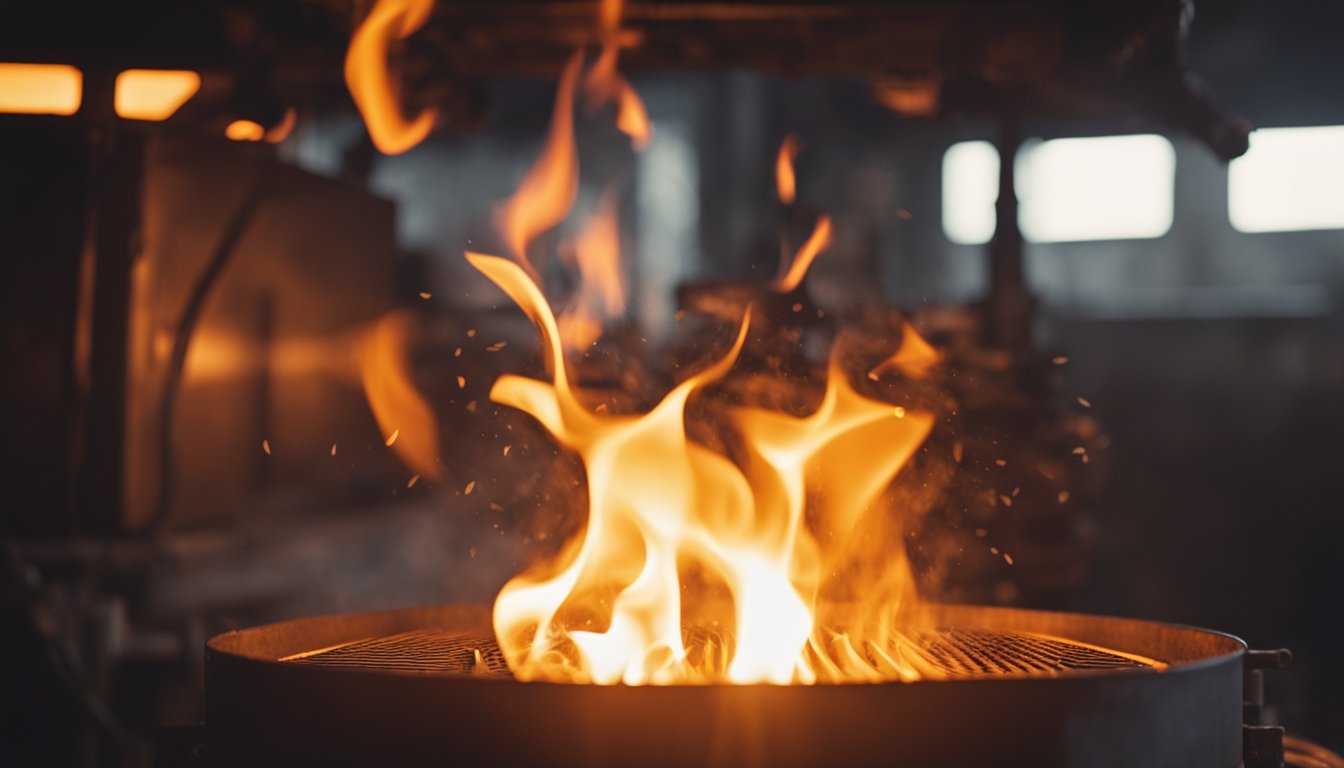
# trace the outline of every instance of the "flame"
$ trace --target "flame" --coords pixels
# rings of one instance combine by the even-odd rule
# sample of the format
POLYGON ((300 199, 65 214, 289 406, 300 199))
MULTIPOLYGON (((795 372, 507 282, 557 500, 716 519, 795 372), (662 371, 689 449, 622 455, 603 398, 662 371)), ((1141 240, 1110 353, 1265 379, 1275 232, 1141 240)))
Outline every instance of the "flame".
POLYGON ((571 210, 578 191, 578 161, 573 129, 573 93, 582 63, 581 54, 575 53, 568 61, 561 77, 546 145, 536 164, 530 169, 514 195, 501 206, 497 213, 497 223, 510 249, 530 273, 537 274, 526 254, 527 246, 536 236, 560 223, 571 210))
POLYGON ((894 354, 874 367, 869 374, 869 378, 876 379, 889 370, 895 370, 912 379, 920 379, 926 376, 930 370, 942 361, 942 354, 922 337, 909 322, 904 322, 901 343, 894 354))
POLYGON ((117 74, 114 87, 114 108, 117 115, 129 119, 156 121, 166 120, 199 91, 202 79, 198 73, 188 70, 159 70, 129 69, 117 74))
POLYGON ((801 147, 796 134, 789 134, 782 141, 776 158, 776 187, 779 200, 786 205, 794 203, 796 197, 796 180, 794 166, 794 160, 801 147))
POLYGON ((770 286, 778 293, 790 293, 798 288, 815 258, 832 244, 832 229, 830 217, 823 214, 819 219, 810 237, 797 252, 787 272, 775 279, 770 286))
POLYGON ((0 63, 0 113, 72 115, 79 110, 82 100, 82 72, 73 66, 58 64, 0 63))
POLYGON ((433 413, 413 383, 407 356, 413 316, 405 310, 387 314, 370 329, 358 345, 359 370, 366 397, 387 444, 410 469, 426 478, 437 479, 441 477, 437 423, 433 413))
POLYGON ((618 70, 620 24, 623 13, 623 0, 603 0, 599 10, 599 33, 603 42, 601 52, 585 79, 584 86, 589 109, 595 109, 608 102, 615 101, 617 105, 617 128, 630 137, 638 150, 646 147, 652 136, 652 128, 645 106, 635 90, 618 70))
POLYGON ((403 153, 417 145, 427 137, 437 118, 436 110, 425 109, 409 120, 403 115, 387 61, 389 47, 394 41, 406 39, 426 24, 433 10, 433 0, 379 0, 352 36, 345 62, 345 78, 353 99, 365 122, 374 145, 382 152, 390 155, 403 153))
POLYGON ((832 563, 822 551, 847 552, 862 517, 924 439, 933 417, 864 398, 833 367, 822 406, 805 419, 752 408, 735 409, 732 419, 749 451, 745 467, 689 439, 684 428, 689 397, 730 373, 745 340, 750 318, 744 319, 731 349, 715 363, 676 386, 648 414, 620 415, 592 412, 582 405, 566 374, 559 328, 539 288, 518 265, 501 258, 468 252, 467 259, 519 305, 541 332, 554 376, 550 383, 509 375, 496 380, 490 398, 533 415, 561 445, 579 454, 587 472, 589 505, 586 529, 550 568, 554 573, 519 576, 500 592, 493 611, 496 633, 512 671, 520 678, 635 684, 720 681, 781 684, 893 675, 876 666, 818 660, 817 646, 830 644, 815 622, 815 601, 832 563))
POLYGON ((573 310, 559 317, 559 327, 564 346, 569 349, 580 349, 591 345, 602 333, 603 321, 620 316, 625 310, 626 298, 621 276, 619 230, 617 211, 617 199, 614 186, 602 198, 595 213, 578 237, 575 247, 580 277, 579 294, 573 310))

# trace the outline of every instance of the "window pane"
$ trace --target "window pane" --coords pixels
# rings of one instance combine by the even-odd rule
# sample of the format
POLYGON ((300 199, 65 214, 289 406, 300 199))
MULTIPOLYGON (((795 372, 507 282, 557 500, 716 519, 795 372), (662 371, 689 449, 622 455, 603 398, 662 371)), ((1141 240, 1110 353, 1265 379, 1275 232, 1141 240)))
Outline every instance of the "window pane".
MULTIPOLYGON (((1024 237, 1031 242, 1052 242, 1152 238, 1163 236, 1171 227, 1173 215, 1175 152, 1169 141, 1157 134, 1051 140, 1024 146, 1017 156, 1016 187, 1019 200, 1019 221, 1024 237)), ((971 244, 988 242, 994 231, 994 202, 997 197, 998 158, 995 148, 989 142, 964 142, 950 147, 944 159, 943 223, 950 241, 971 244)))
POLYGON ((1252 134, 1249 152, 1230 163, 1228 181, 1228 214, 1233 227, 1242 232, 1263 232, 1344 228, 1344 126, 1260 129, 1252 134))

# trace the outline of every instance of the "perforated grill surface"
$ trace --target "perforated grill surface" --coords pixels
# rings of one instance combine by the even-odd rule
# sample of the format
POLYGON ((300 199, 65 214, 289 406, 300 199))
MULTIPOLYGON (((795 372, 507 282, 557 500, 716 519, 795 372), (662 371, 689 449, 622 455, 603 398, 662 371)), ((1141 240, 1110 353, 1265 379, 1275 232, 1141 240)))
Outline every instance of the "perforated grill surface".
MULTIPOLYGON (((921 666, 952 677, 1015 674, 1055 675, 1072 671, 1141 669, 1153 666, 1142 660, 1092 646, 1034 634, 995 630, 955 628, 918 633, 902 645, 907 653, 919 654, 921 666)), ((283 659, 293 663, 319 666, 418 673, 508 675, 507 665, 494 638, 487 633, 469 633, 440 629, 423 629, 382 637, 370 638, 283 659)))

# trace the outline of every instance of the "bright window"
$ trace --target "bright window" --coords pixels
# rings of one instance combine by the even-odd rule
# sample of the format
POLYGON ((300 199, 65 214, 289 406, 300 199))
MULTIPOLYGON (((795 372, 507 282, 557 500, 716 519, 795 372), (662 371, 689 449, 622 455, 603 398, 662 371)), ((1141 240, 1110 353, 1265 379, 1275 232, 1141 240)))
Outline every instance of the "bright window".
MULTIPOLYGON (((1023 146, 1016 160, 1016 189, 1019 200, 1019 224, 1026 240, 1040 243, 1074 241, 1156 238, 1169 231, 1173 218, 1175 151, 1169 141, 1157 134, 1050 140, 1023 146)), ((994 204, 997 197, 998 156, 989 142, 965 142, 951 146, 944 159, 943 220, 946 236, 955 243, 974 244, 988 242, 994 233, 994 204)))
POLYGON ((0 112, 9 113, 72 115, 78 111, 82 98, 82 73, 73 66, 55 64, 0 63, 0 112))
POLYGON ((201 78, 196 72, 187 70, 159 70, 131 69, 119 73, 115 81, 114 106, 116 113, 123 118, 140 120, 159 121, 169 118, 187 101, 196 94, 201 85, 201 78))
POLYGON ((1228 213, 1232 226, 1241 232, 1269 232, 1344 228, 1344 126, 1260 129, 1251 134, 1249 152, 1231 162, 1228 174, 1228 213))

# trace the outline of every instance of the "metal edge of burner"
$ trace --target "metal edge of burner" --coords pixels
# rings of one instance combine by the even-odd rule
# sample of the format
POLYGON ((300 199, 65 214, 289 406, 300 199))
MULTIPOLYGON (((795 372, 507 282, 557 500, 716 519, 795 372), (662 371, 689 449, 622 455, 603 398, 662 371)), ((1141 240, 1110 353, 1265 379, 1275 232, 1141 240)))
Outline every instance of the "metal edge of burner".
POLYGON ((1045 633, 1171 662, 1163 672, 1149 669, 1085 671, 1055 677, 1006 675, 864 685, 631 687, 522 683, 501 677, 399 674, 279 662, 285 656, 354 639, 432 626, 488 627, 489 610, 480 606, 443 606, 337 617, 317 617, 227 633, 208 642, 206 669, 206 752, 216 764, 340 764, 725 765, 832 765, 855 764, 1049 766, 1056 765, 1237 766, 1241 748, 1241 640, 1219 632, 1119 618, 967 606, 938 606, 932 613, 940 623, 1045 633))

